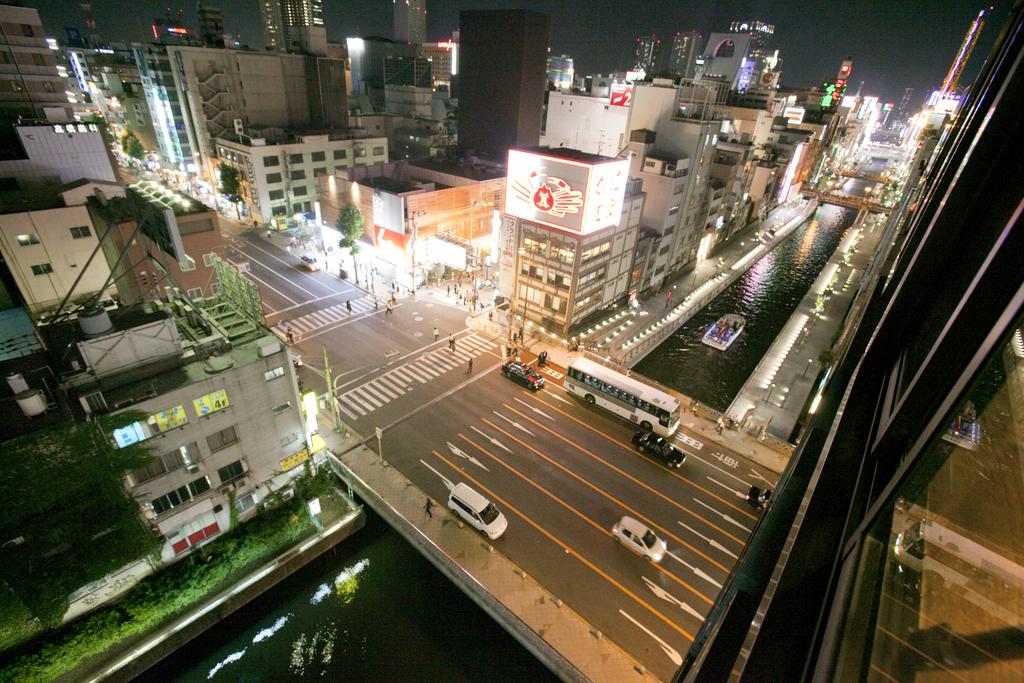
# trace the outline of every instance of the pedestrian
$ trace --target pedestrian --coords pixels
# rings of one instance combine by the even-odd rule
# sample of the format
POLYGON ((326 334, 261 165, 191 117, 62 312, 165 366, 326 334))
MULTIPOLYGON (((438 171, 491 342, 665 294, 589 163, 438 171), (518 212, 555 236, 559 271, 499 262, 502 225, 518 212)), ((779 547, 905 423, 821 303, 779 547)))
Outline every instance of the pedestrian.
POLYGON ((439 337, 439 331, 438 329, 435 325, 433 328, 433 335, 436 343, 439 337))
POLYGON ((290 245, 286 245, 286 251, 288 255, 291 255, 291 247, 290 245))
POLYGON ((467 370, 466 374, 471 374, 473 370, 473 359, 471 356, 468 361, 467 370))
POLYGON ((392 303, 389 301, 387 304, 386 311, 386 315, 392 315, 393 313, 392 307, 392 303))
POLYGON ((490 310, 488 314, 488 318, 489 322, 493 322, 493 310, 490 310))
POLYGON ((293 333, 290 329, 286 332, 287 342, 290 346, 294 344, 294 337, 293 333))
POLYGON ((375 296, 373 300, 374 306, 374 310, 379 310, 379 301, 375 296))
POLYGON ((424 506, 424 511, 427 517, 432 519, 432 511, 433 503, 431 499, 427 496, 424 506))
POLYGON ((451 290, 452 288, 450 282, 447 287, 447 296, 451 296, 451 290))
POLYGON ((448 341, 449 349, 454 352, 455 348, 455 340, 453 334, 449 333, 448 341))
POLYGON ((350 300, 346 300, 346 304, 345 302, 347 313, 351 315, 352 313, 352 307, 351 302, 350 300))

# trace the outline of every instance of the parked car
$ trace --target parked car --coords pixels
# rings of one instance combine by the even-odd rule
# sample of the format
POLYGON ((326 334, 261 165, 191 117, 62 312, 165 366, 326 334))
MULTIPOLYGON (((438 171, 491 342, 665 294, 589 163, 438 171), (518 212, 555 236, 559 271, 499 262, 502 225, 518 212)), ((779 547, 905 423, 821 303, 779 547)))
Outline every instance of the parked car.
POLYGON ((302 267, 311 272, 319 271, 319 264, 315 258, 307 255, 301 255, 300 258, 302 267))
POLYGON ((545 384, 544 378, 542 377, 526 364, 513 361, 509 361, 502 365, 502 374, 525 386, 531 390, 536 391, 542 388, 545 384))
POLYGON ((645 525, 637 520, 629 516, 623 516, 612 528, 613 537, 619 542, 643 557, 653 562, 657 563, 662 560, 667 550, 667 544, 645 525))
POLYGON ((497 540, 507 529, 507 519, 492 503, 465 483, 459 483, 450 492, 448 506, 455 515, 466 521, 469 525, 487 535, 490 540, 497 540))
POLYGON ((653 456, 668 467, 673 468, 680 468, 685 461, 685 455, 662 437, 646 430, 639 430, 632 436, 632 444, 641 452, 653 456))

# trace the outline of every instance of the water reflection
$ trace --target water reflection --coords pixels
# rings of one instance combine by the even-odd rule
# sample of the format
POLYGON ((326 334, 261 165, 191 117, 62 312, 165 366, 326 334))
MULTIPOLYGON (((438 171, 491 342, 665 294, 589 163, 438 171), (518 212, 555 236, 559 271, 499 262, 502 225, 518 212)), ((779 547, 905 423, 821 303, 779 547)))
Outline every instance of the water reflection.
POLYGON ((856 217, 856 210, 823 204, 809 220, 799 227, 781 244, 760 259, 737 281, 636 366, 637 371, 717 409, 725 410, 739 391, 811 285, 856 217), (737 313, 746 317, 746 326, 742 335, 723 353, 700 343, 704 332, 716 320, 727 313, 737 313))

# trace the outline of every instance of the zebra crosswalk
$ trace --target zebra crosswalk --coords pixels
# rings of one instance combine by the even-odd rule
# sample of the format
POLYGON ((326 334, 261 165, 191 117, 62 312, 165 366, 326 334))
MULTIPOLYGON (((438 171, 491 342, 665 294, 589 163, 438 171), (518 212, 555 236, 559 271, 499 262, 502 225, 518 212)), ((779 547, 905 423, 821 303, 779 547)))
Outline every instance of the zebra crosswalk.
POLYGON ((377 378, 339 395, 338 400, 340 412, 355 421, 411 391, 420 384, 426 384, 435 378, 457 368, 464 369, 470 359, 497 349, 496 344, 475 334, 456 339, 456 348, 453 353, 447 346, 431 351, 408 363, 395 367, 377 378))
MULTIPOLYGON (((345 302, 301 316, 295 319, 283 320, 272 326, 271 330, 282 339, 286 338, 287 331, 290 327, 297 340, 315 331, 347 319, 353 316, 375 310, 373 297, 366 296, 356 299, 348 300, 352 308, 351 314, 348 312, 345 302)), ((377 310, 384 310, 385 303, 379 301, 377 310)))

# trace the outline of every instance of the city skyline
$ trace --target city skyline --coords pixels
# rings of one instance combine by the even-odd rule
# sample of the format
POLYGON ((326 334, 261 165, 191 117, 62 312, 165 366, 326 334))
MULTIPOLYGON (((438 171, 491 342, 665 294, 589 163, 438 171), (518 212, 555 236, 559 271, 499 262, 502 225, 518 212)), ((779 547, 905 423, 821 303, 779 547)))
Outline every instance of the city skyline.
MULTIPOLYGON (((475 0, 448 3, 437 0, 428 4, 427 40, 444 40, 457 28, 459 10, 525 8, 551 14, 551 53, 573 56, 578 74, 604 73, 627 68, 632 59, 636 36, 654 33, 664 40, 693 28, 704 33, 727 31, 729 21, 761 19, 777 26, 773 41, 783 57, 782 86, 811 86, 830 76, 846 56, 854 57, 853 91, 863 80, 865 93, 878 95, 883 101, 897 102, 905 87, 914 87, 916 108, 930 90, 938 88, 968 26, 982 5, 964 0, 943 3, 909 2, 897 6, 878 0, 860 3, 855 10, 841 14, 825 3, 777 3, 758 1, 702 4, 687 8, 670 3, 648 3, 640 7, 620 3, 622 11, 593 14, 584 0, 558 0, 547 3, 475 0), (560 21, 558 17, 587 15, 592 31, 581 35, 575 22, 560 21)), ((341 43, 346 36, 393 35, 392 4, 378 0, 353 0, 344 4, 323 3, 328 40, 341 43)), ((94 2, 93 9, 99 32, 110 39, 146 41, 152 19, 162 15, 168 4, 155 0, 141 0, 138 11, 127 15, 114 2, 94 2)), ((224 12, 225 31, 241 34, 242 43, 259 50, 264 41, 258 2, 251 0, 224 12)), ((67 26, 84 28, 84 19, 77 4, 50 0, 36 0, 27 4, 39 9, 47 32, 58 37, 67 26)), ((962 83, 971 84, 1007 15, 1006 7, 995 7, 981 36, 972 59, 965 69, 962 83)), ((170 9, 183 8, 186 24, 197 25, 194 2, 177 2, 170 9)))

